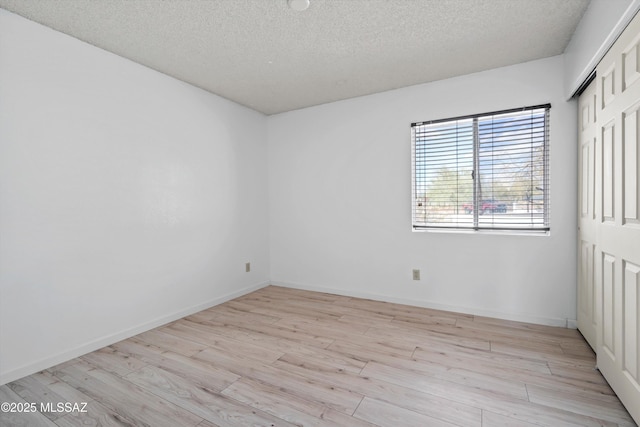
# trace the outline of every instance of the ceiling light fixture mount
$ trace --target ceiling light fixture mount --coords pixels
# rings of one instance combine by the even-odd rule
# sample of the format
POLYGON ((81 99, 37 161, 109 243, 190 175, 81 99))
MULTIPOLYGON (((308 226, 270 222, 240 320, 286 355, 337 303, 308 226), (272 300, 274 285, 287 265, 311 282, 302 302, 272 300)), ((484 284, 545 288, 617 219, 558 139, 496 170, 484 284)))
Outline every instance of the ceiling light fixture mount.
POLYGON ((287 0, 288 6, 292 9, 298 11, 303 11, 307 9, 308 8, 310 4, 310 0, 287 0))

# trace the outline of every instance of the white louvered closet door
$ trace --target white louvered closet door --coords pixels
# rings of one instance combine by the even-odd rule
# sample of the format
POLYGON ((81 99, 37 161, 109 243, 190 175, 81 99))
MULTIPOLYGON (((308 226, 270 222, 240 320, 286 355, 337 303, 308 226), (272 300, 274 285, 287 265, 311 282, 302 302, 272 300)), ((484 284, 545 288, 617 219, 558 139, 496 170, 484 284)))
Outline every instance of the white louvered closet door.
MULTIPOLYGON (((580 329, 593 346, 592 327, 595 322, 597 333, 595 344, 598 367, 635 420, 640 422, 640 180, 640 15, 637 15, 599 64, 596 71, 595 113, 596 133, 593 140, 594 167, 591 163, 591 143, 588 136, 580 140, 581 195, 580 218, 580 291, 579 311, 585 316, 579 320, 580 329), (593 223, 590 218, 590 204, 595 203, 593 223), (593 295, 590 290, 589 274, 593 274, 593 295), (592 175, 594 180, 594 193, 589 190, 592 175), (596 307, 589 307, 591 297, 596 307), (595 319, 587 320, 591 312, 595 319)), ((579 105, 583 106, 592 101, 583 98, 588 91, 582 95, 579 105)))

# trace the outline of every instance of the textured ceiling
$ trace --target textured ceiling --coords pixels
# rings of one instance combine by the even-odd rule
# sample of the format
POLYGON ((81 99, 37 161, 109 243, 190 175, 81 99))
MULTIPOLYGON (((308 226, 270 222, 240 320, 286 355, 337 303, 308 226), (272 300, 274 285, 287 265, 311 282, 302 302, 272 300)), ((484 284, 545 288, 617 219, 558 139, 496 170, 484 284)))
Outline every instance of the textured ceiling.
POLYGON ((589 0, 312 0, 308 10, 300 12, 289 9, 286 0, 0 0, 0 7, 264 113, 272 114, 552 56, 563 52, 588 4, 589 0))

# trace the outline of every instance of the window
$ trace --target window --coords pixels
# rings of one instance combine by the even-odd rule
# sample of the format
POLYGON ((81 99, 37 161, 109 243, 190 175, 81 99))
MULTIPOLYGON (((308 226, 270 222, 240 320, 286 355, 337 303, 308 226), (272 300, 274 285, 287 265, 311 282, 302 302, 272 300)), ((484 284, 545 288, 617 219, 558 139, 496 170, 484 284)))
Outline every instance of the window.
POLYGON ((414 230, 429 229, 511 230, 530 231, 549 231, 549 116, 550 104, 505 111, 412 124, 412 213, 414 230))

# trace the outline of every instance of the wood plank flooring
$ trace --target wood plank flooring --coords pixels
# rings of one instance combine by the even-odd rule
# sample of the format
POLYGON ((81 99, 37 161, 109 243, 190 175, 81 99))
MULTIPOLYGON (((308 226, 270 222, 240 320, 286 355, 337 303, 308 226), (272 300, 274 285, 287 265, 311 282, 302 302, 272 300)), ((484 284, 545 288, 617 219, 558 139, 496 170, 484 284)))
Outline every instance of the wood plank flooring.
POLYGON ((18 403, 53 404, 36 413, 0 413, 1 426, 298 426, 388 427, 409 426, 475 427, 536 426, 636 426, 595 366, 594 354, 577 331, 474 316, 271 286, 0 387, 0 401, 18 403), (57 403, 87 403, 86 412, 56 410, 57 403))

